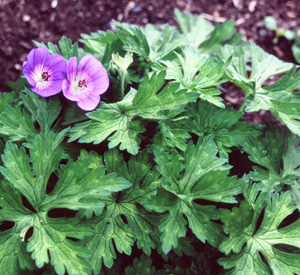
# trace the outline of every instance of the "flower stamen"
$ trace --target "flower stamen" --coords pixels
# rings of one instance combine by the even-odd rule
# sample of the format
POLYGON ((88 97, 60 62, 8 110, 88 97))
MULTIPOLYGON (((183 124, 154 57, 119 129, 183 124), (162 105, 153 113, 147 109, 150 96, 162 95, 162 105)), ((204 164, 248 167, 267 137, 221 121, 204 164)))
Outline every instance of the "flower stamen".
POLYGON ((78 87, 83 88, 87 88, 87 82, 84 78, 82 81, 81 79, 78 83, 78 87))
POLYGON ((48 81, 51 76, 51 75, 48 74, 48 72, 43 72, 42 74, 42 78, 44 81, 48 81))

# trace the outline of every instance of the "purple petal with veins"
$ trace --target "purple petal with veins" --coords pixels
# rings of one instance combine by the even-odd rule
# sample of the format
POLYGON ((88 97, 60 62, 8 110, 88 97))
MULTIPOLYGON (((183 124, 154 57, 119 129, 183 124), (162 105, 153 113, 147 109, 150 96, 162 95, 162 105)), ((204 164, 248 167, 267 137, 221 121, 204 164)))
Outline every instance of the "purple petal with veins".
POLYGON ((79 65, 76 57, 71 57, 67 64, 67 79, 63 81, 62 86, 63 93, 66 98, 70 100, 75 101, 80 108, 87 111, 90 111, 96 108, 100 101, 100 95, 104 93, 108 89, 109 85, 109 80, 108 75, 105 69, 102 65, 97 59, 90 55, 85 55, 81 60, 79 65))
POLYGON ((27 80, 30 85, 31 90, 43 97, 51 96, 59 93, 62 89, 62 83, 66 76, 66 63, 65 59, 61 56, 57 54, 50 55, 50 54, 47 48, 40 47, 35 49, 31 50, 27 57, 27 61, 23 62, 23 73, 27 80))

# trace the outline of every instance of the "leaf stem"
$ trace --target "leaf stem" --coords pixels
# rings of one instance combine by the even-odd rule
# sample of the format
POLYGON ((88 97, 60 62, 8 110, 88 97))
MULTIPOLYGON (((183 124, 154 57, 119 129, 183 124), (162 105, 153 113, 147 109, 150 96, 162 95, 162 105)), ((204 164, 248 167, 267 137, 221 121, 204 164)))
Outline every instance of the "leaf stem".
POLYGON ((125 77, 126 71, 122 70, 120 70, 121 72, 121 99, 125 98, 124 97, 125 85, 125 77))
POLYGON ((244 110, 246 106, 245 105, 246 102, 245 99, 239 109, 239 113, 240 111, 242 113, 244 110))

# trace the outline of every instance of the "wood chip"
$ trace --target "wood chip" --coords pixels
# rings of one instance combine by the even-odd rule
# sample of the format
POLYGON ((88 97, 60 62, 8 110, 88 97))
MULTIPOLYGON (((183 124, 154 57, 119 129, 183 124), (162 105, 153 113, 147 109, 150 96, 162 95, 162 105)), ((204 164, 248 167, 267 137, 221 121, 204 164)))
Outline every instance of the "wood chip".
POLYGON ((238 102, 238 98, 233 98, 227 95, 225 95, 224 98, 226 100, 230 103, 233 104, 237 104, 238 102))
POLYGON ((19 64, 15 64, 14 67, 16 70, 20 71, 22 68, 23 67, 19 64))
POLYGON ((289 12, 286 13, 289 18, 295 19, 297 16, 294 12, 287 11, 289 12))
POLYGON ((275 46, 273 47, 276 53, 277 57, 281 58, 285 55, 284 54, 281 49, 277 46, 275 46))
POLYGON ((124 18, 127 18, 129 14, 130 10, 133 10, 131 9, 135 8, 135 2, 133 1, 129 1, 124 10, 124 18))
POLYGON ((235 24, 237 25, 235 26, 239 26, 245 23, 246 19, 245 21, 245 18, 241 17, 238 19, 237 19, 235 24))
POLYGON ((233 4, 238 10, 242 10, 243 8, 243 1, 241 0, 232 0, 233 4))
POLYGON ((58 0, 52 0, 51 4, 51 8, 55 9, 56 8, 58 4, 58 0))
POLYGON ((222 23, 226 21, 226 18, 222 17, 219 17, 217 18, 212 15, 204 13, 202 13, 199 15, 208 20, 217 22, 222 23))
POLYGON ((123 17, 123 14, 118 14, 117 19, 117 21, 122 21, 123 17))
POLYGON ((32 46, 27 43, 23 41, 22 40, 19 44, 25 48, 29 50, 32 49, 32 46))
POLYGON ((248 8, 249 12, 253 13, 255 10, 257 3, 257 1, 255 0, 253 0, 249 3, 248 8))
POLYGON ((22 19, 24 22, 28 22, 32 19, 31 18, 30 16, 25 14, 26 15, 23 15, 22 19))

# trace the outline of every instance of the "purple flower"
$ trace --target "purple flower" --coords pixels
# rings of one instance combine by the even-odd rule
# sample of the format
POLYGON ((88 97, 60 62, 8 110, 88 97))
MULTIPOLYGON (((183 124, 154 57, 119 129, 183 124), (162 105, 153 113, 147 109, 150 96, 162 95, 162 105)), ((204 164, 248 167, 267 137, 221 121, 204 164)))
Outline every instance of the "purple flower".
POLYGON ((96 108, 100 101, 100 95, 104 93, 108 89, 109 85, 109 80, 108 75, 105 69, 102 65, 97 59, 90 55, 83 56, 78 66, 77 58, 75 57, 70 58, 67 64, 67 79, 63 81, 62 87, 64 96, 70 100, 75 101, 80 108, 84 110, 88 111, 92 110, 96 108))
POLYGON ((50 54, 47 48, 39 47, 31 50, 27 57, 27 61, 23 61, 23 73, 30 85, 31 90, 43 97, 51 96, 59 93, 62 89, 62 83, 66 76, 66 62, 64 58, 60 55, 56 54, 50 55, 50 54))

